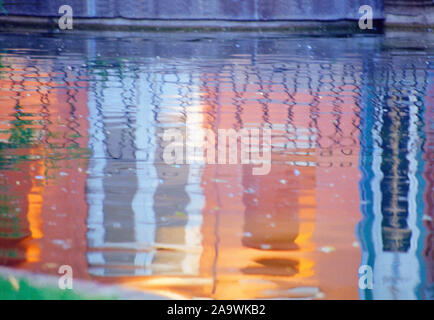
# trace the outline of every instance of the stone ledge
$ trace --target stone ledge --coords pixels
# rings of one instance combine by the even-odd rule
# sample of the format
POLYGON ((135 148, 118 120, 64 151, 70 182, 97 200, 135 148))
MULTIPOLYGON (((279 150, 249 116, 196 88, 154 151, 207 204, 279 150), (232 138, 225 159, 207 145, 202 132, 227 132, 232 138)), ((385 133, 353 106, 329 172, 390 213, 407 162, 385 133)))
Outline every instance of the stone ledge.
MULTIPOLYGON (((74 30, 140 31, 255 31, 278 31, 309 32, 316 31, 336 33, 376 33, 381 32, 383 26, 388 28, 422 30, 434 27, 434 7, 427 8, 407 8, 410 10, 387 10, 385 14, 385 20, 374 20, 374 30, 359 30, 358 21, 354 20, 278 20, 262 21, 240 20, 168 20, 154 19, 150 20, 118 18, 74 18, 74 30)), ((42 30, 58 30, 57 22, 59 18, 20 16, 0 16, 0 30, 12 30, 18 28, 42 30)))
MULTIPOLYGON (((299 20, 301 21, 287 20, 257 21, 244 20, 165 20, 151 20, 116 18, 75 18, 73 26, 74 30, 92 30, 123 31, 277 31, 312 32, 312 31, 336 33, 378 33, 382 28, 383 20, 374 20, 375 29, 371 30, 360 30, 358 26, 358 21, 354 20, 335 20, 331 21, 309 20, 299 20)), ((59 30, 57 24, 57 18, 36 17, 22 16, 0 16, 0 29, 7 30, 15 30, 19 28, 39 30, 59 30)), ((62 32, 71 32, 67 30, 62 32)))
POLYGON ((385 12, 385 26, 389 27, 406 28, 414 29, 415 28, 430 28, 434 27, 434 6, 411 7, 407 6, 396 6, 394 7, 386 7, 385 12))

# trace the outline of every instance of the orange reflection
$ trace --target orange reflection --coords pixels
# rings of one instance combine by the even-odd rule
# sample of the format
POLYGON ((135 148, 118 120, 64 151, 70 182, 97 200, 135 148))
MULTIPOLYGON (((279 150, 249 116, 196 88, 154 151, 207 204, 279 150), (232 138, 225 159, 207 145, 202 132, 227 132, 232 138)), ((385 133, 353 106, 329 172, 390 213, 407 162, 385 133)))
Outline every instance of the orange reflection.
MULTIPOLYGON (((189 247, 184 244, 193 231, 186 225, 184 212, 177 218, 175 227, 157 226, 155 233, 156 252, 151 263, 149 276, 110 275, 105 278, 89 275, 86 220, 88 212, 86 201, 86 160, 75 158, 67 150, 87 147, 87 89, 57 89, 42 93, 38 82, 20 84, 21 90, 27 94, 14 97, 25 112, 46 123, 45 128, 35 124, 41 143, 22 147, 23 154, 38 155, 40 159, 19 163, 20 173, 6 171, 9 181, 22 181, 7 192, 19 196, 22 209, 23 236, 12 247, 20 252, 20 267, 36 271, 56 274, 59 265, 70 264, 76 277, 111 282, 122 282, 132 287, 164 293, 176 297, 207 297, 219 299, 254 298, 357 298, 357 270, 360 258, 353 231, 359 218, 358 187, 358 149, 355 87, 342 86, 339 93, 318 90, 295 90, 288 95, 282 85, 271 84, 264 87, 248 83, 236 90, 217 80, 228 74, 202 74, 204 82, 217 84, 200 87, 202 100, 198 106, 204 116, 200 126, 207 129, 221 129, 269 126, 273 131, 273 163, 270 174, 254 177, 251 165, 205 165, 200 176, 200 192, 206 200, 200 214, 203 220, 194 237, 202 239, 199 244, 189 247), (323 112, 315 115, 307 104, 313 104, 323 112), (244 99, 241 109, 239 99, 244 99), (41 113, 49 113, 39 119, 41 113)), ((116 177, 104 177, 105 190, 125 211, 116 206, 105 208, 104 230, 115 244, 133 236, 121 229, 116 229, 116 222, 134 214, 131 207, 132 193, 125 201, 114 188, 116 177)), ((162 182, 154 194, 155 202, 175 202, 184 208, 190 199, 184 194, 189 167, 179 170, 155 163, 157 173, 178 175, 162 182)), ((11 104, 1 117, 10 120, 16 104, 11 104)), ((112 140, 123 137, 114 123, 112 140)), ((136 258, 132 249, 115 251, 136 258)), ((0 85, 10 88, 16 85, 5 79, 0 85)), ((170 215, 159 206, 156 216, 170 215)), ((109 168, 113 173, 119 164, 113 160, 109 168)), ((129 177, 127 185, 132 187, 136 177, 129 177)), ((131 170, 137 164, 130 162, 131 170)), ((120 263, 112 257, 111 263, 120 263)), ((107 269, 118 267, 108 264, 107 269)), ((175 124, 178 119, 168 119, 175 124)))
POLYGON ((87 147, 87 92, 85 88, 53 89, 59 85, 54 82, 43 82, 54 75, 49 71, 50 65, 44 68, 25 66, 29 62, 18 58, 5 58, 1 61, 11 68, 11 75, 3 74, 0 80, 1 95, 8 98, 3 101, 0 116, 2 120, 0 140, 4 145, 1 156, 12 160, 1 169, 1 185, 7 195, 1 205, 13 213, 13 218, 7 220, 16 222, 0 235, 0 251, 9 257, 7 263, 13 263, 22 268, 38 272, 57 274, 57 267, 64 264, 71 265, 78 277, 86 277, 85 242, 87 205, 84 192, 86 161, 81 158, 88 156, 83 150, 87 147))
MULTIPOLYGON (((29 223, 30 232, 33 239, 39 239, 43 237, 42 227, 41 212, 43 201, 42 195, 44 187, 35 177, 30 177, 32 187, 27 197, 29 209, 28 210, 27 216, 29 223)), ((42 163, 40 169, 35 173, 39 176, 43 176, 44 172, 44 167, 42 163)))
POLYGON ((263 176, 253 176, 251 165, 205 165, 200 184, 206 201, 202 211, 203 221, 201 226, 202 246, 199 274, 192 276, 172 276, 154 275, 125 280, 127 285, 145 290, 157 290, 173 296, 194 297, 206 297, 218 299, 259 298, 332 298, 356 299, 358 295, 357 284, 360 255, 354 232, 359 217, 358 182, 358 138, 357 95, 352 91, 358 89, 352 86, 339 87, 340 94, 326 91, 306 92, 292 92, 290 97, 284 91, 282 86, 273 84, 263 88, 246 82, 236 90, 217 80, 228 74, 204 74, 203 81, 210 85, 202 87, 202 104, 199 108, 204 115, 203 128, 215 130, 248 127, 261 127, 265 122, 273 131, 273 145, 271 173, 263 176), (307 103, 316 103, 322 112, 314 117, 307 103), (261 99, 273 100, 266 104, 260 104, 261 99), (242 108, 237 107, 239 99, 243 99, 242 108), (290 137, 289 145, 281 146, 290 137), (287 100, 288 104, 276 102, 287 100))

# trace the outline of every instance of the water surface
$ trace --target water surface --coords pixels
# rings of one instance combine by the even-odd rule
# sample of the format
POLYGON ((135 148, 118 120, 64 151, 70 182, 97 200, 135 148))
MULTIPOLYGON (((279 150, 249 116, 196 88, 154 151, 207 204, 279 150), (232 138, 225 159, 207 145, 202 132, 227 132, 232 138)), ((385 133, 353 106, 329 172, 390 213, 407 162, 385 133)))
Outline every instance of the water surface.
POLYGON ((60 265, 71 265, 76 278, 123 285, 174 297, 232 299, 269 298, 426 299, 433 298, 433 167, 434 127, 433 42, 430 34, 387 36, 316 37, 275 34, 128 34, 107 36, 96 34, 0 34, 0 265, 56 275, 60 265), (186 126, 200 133, 207 129, 267 128, 272 130, 272 167, 268 175, 252 175, 252 165, 217 165, 202 163, 167 165, 162 158, 164 146, 161 135, 167 128, 185 130, 186 126), (375 282, 372 289, 359 289, 359 266, 370 266, 375 282))

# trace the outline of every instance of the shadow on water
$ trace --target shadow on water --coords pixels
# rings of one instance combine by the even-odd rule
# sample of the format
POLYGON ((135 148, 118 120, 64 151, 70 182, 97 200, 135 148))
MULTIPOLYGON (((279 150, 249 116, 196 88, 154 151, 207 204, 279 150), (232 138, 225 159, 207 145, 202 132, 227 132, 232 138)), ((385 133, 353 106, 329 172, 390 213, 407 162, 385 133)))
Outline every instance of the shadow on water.
POLYGON ((262 298, 429 299, 433 297, 433 176, 432 172, 433 116, 432 50, 423 39, 400 37, 298 37, 279 34, 168 34, 105 37, 88 34, 66 36, 47 34, 1 34, 0 73, 0 264, 45 274, 56 274, 60 265, 71 265, 77 278, 124 285, 171 296, 225 298, 262 298), (170 165, 162 159, 166 144, 161 135, 169 128, 201 136, 208 130, 264 128, 271 129, 271 169, 267 175, 253 175, 253 164, 213 164, 197 162, 170 165), (359 266, 369 266, 373 274, 373 289, 359 286, 359 266))

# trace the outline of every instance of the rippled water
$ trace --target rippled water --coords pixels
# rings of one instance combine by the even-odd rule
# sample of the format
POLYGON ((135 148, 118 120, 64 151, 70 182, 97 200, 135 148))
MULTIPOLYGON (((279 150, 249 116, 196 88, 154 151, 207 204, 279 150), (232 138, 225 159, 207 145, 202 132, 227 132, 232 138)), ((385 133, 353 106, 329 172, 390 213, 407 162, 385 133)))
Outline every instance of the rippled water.
POLYGON ((0 264, 42 273, 56 274, 60 265, 70 265, 77 278, 124 285, 174 297, 199 298, 268 298, 429 299, 434 295, 433 190, 434 100, 432 35, 428 34, 357 37, 301 37, 278 34, 156 34, 130 35, 0 34, 0 264), (162 134, 167 128, 184 130, 187 125, 195 131, 257 127, 272 129, 272 167, 268 175, 252 175, 252 165, 218 165, 202 163, 167 165, 163 160, 162 134), (374 281, 372 289, 359 288, 359 266, 371 267, 374 281))

